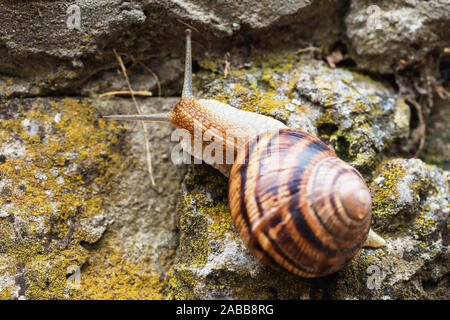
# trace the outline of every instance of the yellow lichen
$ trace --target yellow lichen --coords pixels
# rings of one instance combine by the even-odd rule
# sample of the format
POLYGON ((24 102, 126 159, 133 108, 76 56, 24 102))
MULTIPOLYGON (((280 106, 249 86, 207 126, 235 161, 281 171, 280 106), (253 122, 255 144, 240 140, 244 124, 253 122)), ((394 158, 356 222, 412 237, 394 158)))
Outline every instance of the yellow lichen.
POLYGON ((172 273, 168 280, 169 293, 167 298, 171 300, 190 300, 195 299, 192 288, 195 286, 196 281, 191 271, 186 269, 178 270, 172 273))
POLYGON ((212 60, 208 59, 205 58, 199 62, 199 65, 204 69, 210 70, 212 72, 218 72, 217 66, 217 62, 212 60))
POLYGON ((378 168, 374 176, 377 177, 370 185, 373 195, 373 215, 376 217, 387 215, 388 216, 392 214, 396 202, 398 198, 398 189, 397 191, 398 184, 403 177, 405 173, 404 169, 399 166, 395 161, 391 161, 384 166, 378 168))
POLYGON ((101 300, 123 300, 127 299, 138 300, 148 299, 149 300, 157 300, 164 299, 163 289, 167 282, 166 280, 160 279, 161 275, 153 271, 151 268, 129 262, 123 257, 123 251, 112 247, 106 243, 98 250, 93 251, 89 258, 89 264, 81 270, 79 288, 73 289, 72 296, 76 299, 101 300))
POLYGON ((0 291, 0 300, 6 300, 10 298, 12 294, 14 287, 13 285, 8 285, 10 286, 7 286, 1 290, 0 291))
MULTIPOLYGON (((290 113, 285 108, 286 105, 292 101, 288 98, 280 99, 276 96, 279 94, 275 91, 264 91, 246 87, 236 82, 233 92, 233 96, 241 100, 240 106, 242 110, 259 113, 265 115, 273 117, 276 111, 282 117, 286 117, 290 113)), ((231 96, 222 95, 218 95, 213 98, 219 101, 227 103, 231 96)))
POLYGON ((79 227, 80 222, 102 213, 103 198, 114 182, 113 178, 120 167, 120 151, 112 151, 111 147, 117 142, 117 135, 124 129, 112 122, 107 124, 95 117, 93 109, 88 100, 64 99, 58 102, 51 102, 36 99, 33 106, 25 108, 17 106, 16 117, 0 121, 0 150, 6 149, 12 144, 24 145, 24 155, 8 156, 0 165, 0 179, 5 187, 0 197, 8 216, 0 219, 0 244, 8 258, 7 267, 0 272, 0 276, 14 275, 18 273, 23 277, 22 286, 25 296, 36 299, 67 298, 66 272, 69 265, 81 265, 86 258, 86 251, 79 244, 85 235, 79 227), (21 221, 19 230, 11 221, 21 221), (35 127, 34 131, 27 126, 35 127))

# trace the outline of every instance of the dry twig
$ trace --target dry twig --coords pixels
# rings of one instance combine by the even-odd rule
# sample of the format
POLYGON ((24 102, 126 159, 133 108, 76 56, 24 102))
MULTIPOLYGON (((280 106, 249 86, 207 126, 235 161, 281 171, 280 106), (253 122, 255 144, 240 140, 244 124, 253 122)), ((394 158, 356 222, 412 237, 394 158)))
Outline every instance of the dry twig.
POLYGON ((106 92, 101 94, 100 97, 102 97, 114 95, 133 95, 131 94, 142 96, 152 96, 152 92, 146 91, 113 91, 109 92, 106 92))
POLYGON ((415 109, 417 113, 419 124, 418 122, 419 141, 419 145, 417 150, 413 156, 411 157, 415 158, 418 158, 423 150, 425 141, 426 125, 424 120, 422 108, 420 104, 413 98, 406 95, 405 100, 412 105, 415 109))
POLYGON ((179 19, 177 19, 177 21, 191 29, 195 30, 195 31, 200 33, 200 31, 196 28, 191 25, 190 25, 183 21, 179 19))
POLYGON ((157 84, 158 90, 158 96, 161 96, 161 87, 158 76, 151 69, 138 59, 137 59, 133 56, 129 54, 123 53, 132 60, 134 64, 138 64, 151 74, 154 78, 157 84))
MULTIPOLYGON (((151 155, 148 131, 144 121, 139 121, 141 122, 144 133, 144 137, 146 146, 146 151, 148 170, 152 184, 154 187, 156 185, 154 180, 152 168, 151 155)), ((132 97, 132 99, 138 113, 138 114, 142 114, 142 110, 141 109, 137 103, 134 92, 132 89, 127 73, 126 68, 124 64, 122 59, 115 49, 113 49, 113 51, 120 66, 122 70, 122 72, 125 78, 130 92, 132 97)))

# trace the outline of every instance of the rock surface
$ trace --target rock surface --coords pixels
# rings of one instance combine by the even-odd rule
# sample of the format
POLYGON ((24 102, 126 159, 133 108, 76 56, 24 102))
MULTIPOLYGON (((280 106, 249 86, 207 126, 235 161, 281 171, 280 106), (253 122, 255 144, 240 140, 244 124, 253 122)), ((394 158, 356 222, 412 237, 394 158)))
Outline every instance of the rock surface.
POLYGON ((334 147, 339 156, 359 169, 373 165, 375 156, 390 147, 394 140, 400 141, 408 136, 409 130, 410 109, 401 98, 397 96, 391 88, 360 74, 343 69, 332 69, 323 62, 311 59, 304 55, 297 56, 292 52, 271 55, 269 62, 265 62, 263 57, 255 53, 252 68, 234 71, 226 80, 219 76, 211 83, 210 76, 206 76, 207 83, 199 82, 199 87, 203 88, 202 95, 225 102, 235 107, 273 117, 284 122, 290 128, 301 129, 320 137, 334 147))
POLYGON ((448 101, 438 99, 436 107, 427 126, 427 138, 424 150, 424 158, 427 163, 439 165, 445 169, 450 171, 450 126, 447 125, 450 121, 450 109, 448 105, 448 101))
MULTIPOLYGON (((141 125, 122 126, 116 123, 97 119, 98 113, 94 108, 110 112, 133 112, 134 108, 129 100, 122 101, 115 107, 113 101, 81 99, 39 99, 12 99, 1 110, 1 153, 0 199, 1 207, 0 254, 0 290, 3 298, 52 299, 71 298, 126 299, 162 298, 160 291, 165 282, 169 262, 177 246, 175 208, 185 168, 173 165, 170 160, 170 126, 149 125, 155 162, 157 186, 151 185, 148 175, 143 136, 141 125), (80 276, 77 283, 74 276, 77 271, 80 276)), ((167 110, 177 100, 168 98, 152 99, 152 107, 142 103, 143 110, 151 112, 167 110)))
POLYGON ((0 235, 0 299, 348 299, 449 299, 448 221, 450 192, 448 114, 449 1, 380 0, 374 8, 370 1, 315 0, 214 2, 133 0, 129 1, 54 0, 0 3, 0 235), (129 89, 113 50, 123 58, 132 88, 164 97, 136 98, 145 113, 167 112, 179 100, 184 60, 184 28, 193 27, 194 95, 226 102, 234 107, 276 118, 290 127, 308 131, 332 147, 340 157, 360 170, 373 195, 372 228, 387 241, 382 249, 364 249, 342 270, 325 278, 303 279, 273 271, 254 257, 240 239, 230 217, 227 198, 228 180, 210 166, 175 164, 171 156, 177 141, 171 141, 173 126, 161 123, 147 123, 156 185, 152 186, 147 166, 144 132, 140 123, 105 122, 99 114, 137 113, 131 98, 99 97, 104 92, 129 89), (424 108, 427 132, 423 160, 410 158, 417 131, 418 112, 408 100, 417 92, 417 101, 432 100, 435 109, 424 108), (67 27, 76 12, 80 8, 81 28, 67 27), (409 88, 400 87, 395 73, 404 72, 409 88), (429 90, 424 93, 423 84, 430 80, 429 90))
POLYGON ((361 67, 380 73, 391 73, 419 62, 428 54, 433 51, 439 52, 450 45, 450 4, 448 0, 436 1, 402 0, 373 2, 368 0, 351 2, 350 9, 345 19, 346 29, 346 34, 353 48, 352 56, 361 67))
POLYGON ((197 30, 195 44, 201 53, 205 48, 222 51, 233 43, 248 41, 248 37, 253 37, 255 42, 262 41, 265 45, 268 26, 274 42, 279 41, 277 30, 282 28, 291 39, 300 35, 305 39, 317 39, 329 44, 338 34, 339 15, 332 15, 343 8, 345 1, 318 0, 312 1, 299 0, 287 2, 283 1, 262 1, 250 0, 235 2, 216 2, 199 4, 195 1, 168 1, 136 0, 132 1, 114 0, 91 1, 85 0, 59 0, 50 2, 5 2, 0 5, 0 19, 2 26, 0 33, 0 72, 9 75, 0 80, 0 94, 11 95, 39 95, 51 91, 75 92, 81 83, 105 69, 110 69, 117 64, 112 49, 125 53, 130 53, 142 60, 158 57, 160 65, 170 59, 170 55, 184 57, 184 30, 188 24, 197 30))
POLYGON ((2 155, 0 188, 1 192, 1 227, 0 232, 1 272, 0 279, 2 296, 12 298, 31 298, 40 299, 69 297, 66 282, 66 272, 74 271, 85 263, 88 253, 80 242, 92 243, 98 241, 107 226, 111 223, 110 218, 102 215, 100 210, 118 165, 119 157, 117 150, 112 150, 118 141, 116 136, 121 129, 116 125, 95 121, 94 109, 84 101, 73 99, 52 100, 39 98, 9 100, 7 106, 2 104, 0 125, 1 131, 0 155, 2 155))

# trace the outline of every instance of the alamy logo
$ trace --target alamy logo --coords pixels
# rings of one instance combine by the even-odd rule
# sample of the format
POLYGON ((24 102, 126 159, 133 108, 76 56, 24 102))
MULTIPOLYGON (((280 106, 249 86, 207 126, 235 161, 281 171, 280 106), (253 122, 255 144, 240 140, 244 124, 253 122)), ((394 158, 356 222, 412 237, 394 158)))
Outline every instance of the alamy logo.
POLYGON ((67 278, 67 287, 70 289, 78 289, 80 288, 81 278, 81 274, 80 267, 76 265, 71 265, 66 269, 66 273, 71 275, 67 278))
POLYGON ((77 30, 81 30, 81 10, 79 6, 75 4, 73 4, 68 7, 66 11, 67 17, 66 24, 68 29, 72 30, 76 29, 77 30))
POLYGON ((367 279, 367 283, 366 284, 368 289, 373 290, 379 290, 381 287, 381 270, 379 266, 371 264, 367 269, 366 272, 370 275, 367 279))
POLYGON ((366 8, 366 12, 368 15, 367 22, 367 26, 372 29, 379 30, 383 29, 382 21, 381 17, 383 12, 379 6, 375 5, 370 5, 370 6, 366 8))
MULTIPOLYGON (((210 164, 226 164, 231 165, 234 163, 243 164, 249 161, 248 159, 240 158, 236 159, 236 153, 247 141, 248 137, 240 132, 233 130, 227 130, 223 133, 217 135, 217 130, 213 129, 209 129, 203 132, 199 129, 195 128, 193 134, 187 130, 179 128, 172 132, 171 141, 179 143, 172 149, 171 158, 173 163, 178 164, 191 164, 193 155, 193 164, 201 164, 203 161, 210 164)), ((256 157, 261 154, 260 158, 267 162, 272 167, 279 165, 279 135, 271 139, 270 145, 259 145, 259 142, 262 138, 262 132, 253 131, 249 128, 248 136, 255 136, 252 145, 251 153, 256 157)))

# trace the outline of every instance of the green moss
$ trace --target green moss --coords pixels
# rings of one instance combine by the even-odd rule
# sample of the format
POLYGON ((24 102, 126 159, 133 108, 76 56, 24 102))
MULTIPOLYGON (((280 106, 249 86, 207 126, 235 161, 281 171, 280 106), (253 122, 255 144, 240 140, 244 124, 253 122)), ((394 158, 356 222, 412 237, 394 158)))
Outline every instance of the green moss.
POLYGON ((208 70, 214 73, 217 73, 219 68, 216 60, 211 60, 206 58, 199 61, 199 64, 201 68, 208 70))
POLYGON ((331 110, 327 109, 317 118, 316 122, 316 126, 318 130, 319 134, 323 141, 330 145, 334 150, 339 157, 345 161, 349 162, 354 161, 357 155, 351 149, 351 143, 354 140, 351 135, 351 132, 345 132, 339 129, 340 128, 336 125, 336 121, 332 118, 332 114, 331 110))

